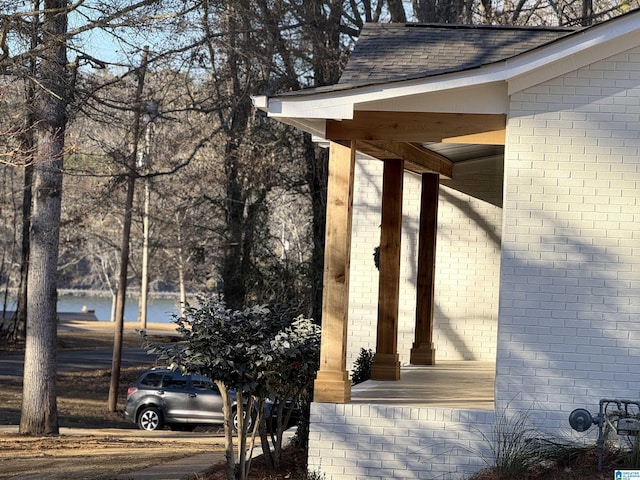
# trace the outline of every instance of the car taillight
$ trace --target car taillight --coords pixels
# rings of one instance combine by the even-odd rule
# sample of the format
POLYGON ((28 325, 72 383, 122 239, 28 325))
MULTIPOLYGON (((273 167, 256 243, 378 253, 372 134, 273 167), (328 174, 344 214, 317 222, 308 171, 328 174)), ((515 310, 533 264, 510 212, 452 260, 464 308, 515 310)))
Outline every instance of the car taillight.
POLYGON ((138 388, 134 386, 130 387, 129 387, 127 391, 127 396, 129 396, 133 394, 138 391, 138 388))

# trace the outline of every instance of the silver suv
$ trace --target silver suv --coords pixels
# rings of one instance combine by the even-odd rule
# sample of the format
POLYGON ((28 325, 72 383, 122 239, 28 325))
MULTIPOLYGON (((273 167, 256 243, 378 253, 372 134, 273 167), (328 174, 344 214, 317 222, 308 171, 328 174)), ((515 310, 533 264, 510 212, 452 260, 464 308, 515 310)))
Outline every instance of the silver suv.
MULTIPOLYGON (((163 368, 155 368, 143 372, 128 390, 124 414, 125 418, 137 424, 139 428, 146 430, 154 430, 161 429, 166 425, 174 429, 191 430, 197 426, 212 425, 223 425, 223 404, 222 397, 215 383, 203 375, 183 375, 179 372, 163 368)), ((237 426, 236 410, 234 405, 233 412, 233 423, 237 426)))

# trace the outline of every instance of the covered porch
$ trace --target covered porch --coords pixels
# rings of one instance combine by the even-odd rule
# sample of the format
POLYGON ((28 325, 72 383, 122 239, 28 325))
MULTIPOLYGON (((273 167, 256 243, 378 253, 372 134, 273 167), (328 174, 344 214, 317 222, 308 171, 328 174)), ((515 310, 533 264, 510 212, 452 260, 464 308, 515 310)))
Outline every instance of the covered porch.
MULTIPOLYGON (((314 385, 314 402, 345 403, 369 400, 368 395, 411 401, 406 392, 413 389, 416 401, 448 390, 436 386, 428 392, 430 380, 420 380, 421 373, 433 375, 437 371, 413 367, 436 365, 438 345, 434 338, 434 320, 436 312, 449 321, 436 296, 436 241, 438 237, 439 202, 443 194, 454 208, 460 208, 459 198, 441 190, 444 186, 502 209, 503 168, 508 106, 508 87, 498 76, 485 74, 477 68, 518 53, 531 45, 522 41, 546 43, 556 33, 532 34, 528 32, 425 29, 409 29, 394 25, 393 42, 399 42, 393 53, 378 57, 390 31, 387 26, 369 35, 364 31, 341 80, 337 85, 271 97, 254 98, 255 104, 273 117, 310 133, 329 146, 322 323, 321 364, 314 385), (383 169, 377 200, 380 207, 379 240, 379 272, 371 272, 378 277, 377 306, 368 318, 376 317, 375 324, 367 327, 375 333, 372 381, 381 383, 352 389, 347 362, 350 322, 350 293, 352 251, 363 247, 352 245, 356 159, 361 154, 378 160, 383 169), (399 350, 399 312, 401 292, 401 248, 404 214, 405 172, 411 172, 420 182, 419 209, 415 231, 418 242, 413 268, 415 297, 411 324, 412 344, 399 350), (457 49, 443 40, 443 35, 470 37, 465 46, 471 63, 456 64, 457 49), (421 56, 433 63, 433 70, 408 72, 408 62, 398 62, 398 54, 411 58, 421 56), (491 38, 496 34, 506 40, 485 51, 477 41, 477 36, 491 38), (384 72, 384 78, 374 82, 362 68, 363 63, 384 72), (432 42, 443 45, 443 50, 435 55, 432 42), (425 37, 417 44, 411 39, 416 35, 425 37), (445 72, 456 77, 442 79, 445 72)), ((466 220, 477 225, 477 232, 466 232, 466 248, 471 252, 475 238, 488 239, 499 252, 501 240, 500 226, 492 230, 483 216, 472 213, 466 220)), ((490 318, 497 324, 498 275, 493 269, 485 297, 492 297, 490 318)), ((494 381, 483 382, 482 404, 491 408, 494 381)), ((474 304, 454 312, 480 324, 485 320, 473 313, 474 304)), ((460 297, 471 280, 462 260, 456 267, 466 278, 457 285, 460 297)), ((476 292, 476 303, 484 303, 483 292, 476 292)), ((437 402, 452 403, 453 398, 442 398, 437 402)), ((481 258, 473 268, 482 269, 481 258)))
MULTIPOLYGON (((438 396, 438 386, 426 394, 431 380, 419 378, 439 370, 408 369, 402 366, 398 342, 401 268, 401 241, 403 225, 404 172, 409 171, 421 178, 421 195, 419 202, 417 261, 415 267, 415 313, 409 363, 414 366, 436 366, 436 344, 434 340, 434 313, 437 307, 436 288, 436 246, 440 185, 454 178, 454 169, 469 171, 489 165, 498 172, 498 186, 489 190, 501 192, 501 178, 505 117, 501 114, 442 115, 434 113, 407 116, 386 111, 385 120, 374 113, 361 117, 361 127, 351 130, 345 120, 329 134, 330 144, 324 279, 323 326, 320 369, 315 383, 314 401, 346 403, 357 399, 351 392, 351 384, 346 361, 349 323, 353 208, 355 161, 358 152, 380 160, 383 166, 382 178, 378 292, 375 351, 371 372, 372 380, 388 384, 377 389, 391 402, 414 394, 416 401, 438 396), (420 130, 429 122, 432 126, 426 131, 420 130), (406 130, 413 130, 406 138, 406 130), (404 130, 398 136, 396 129, 404 130)), ((492 408, 493 372, 492 380, 483 384, 489 390, 483 394, 483 408, 492 408)), ((365 402, 368 395, 358 388, 359 400, 365 402)))
POLYGON ((613 391, 637 392, 635 336, 638 298, 629 281, 638 262, 628 244, 638 226, 629 208, 638 205, 637 190, 618 187, 638 172, 638 123, 627 114, 637 107, 638 87, 638 12, 632 12, 615 20, 583 29, 409 24, 365 26, 339 84, 257 99, 255 103, 272 117, 306 131, 330 145, 321 358, 311 407, 309 465, 334 480, 360 478, 449 478, 478 472, 494 452, 490 441, 505 413, 526 412, 546 432, 566 436, 568 413, 613 391), (353 236, 354 177, 357 153, 371 157, 377 176, 370 203, 379 202, 381 215, 370 221, 360 236, 353 236), (450 330, 450 337, 463 337, 456 352, 473 361, 480 358, 470 339, 493 335, 496 348, 481 358, 490 362, 445 362, 439 357, 446 335, 434 336, 434 329, 460 320, 464 328, 450 330), (360 345, 346 341, 353 328, 375 350, 372 380, 352 387, 345 358, 360 345), (417 218, 412 227, 420 243, 411 259, 416 279, 408 288, 398 288, 401 224, 417 218), (401 200, 408 184, 406 170, 421 180, 418 214, 405 218, 401 200), (365 292, 373 300, 353 316, 349 284, 378 279, 379 288, 365 292), (361 261, 350 262, 359 249, 368 252, 379 238, 380 270, 352 276, 361 261), (416 299, 401 304, 410 317, 398 340, 398 292, 416 291, 416 299), (459 247, 448 256, 435 248, 435 239, 459 247), (593 222, 606 216, 608 228, 593 229, 593 222), (486 188, 489 175, 500 181, 499 188, 486 188), (612 153, 620 137, 627 141, 625 149, 612 153), (487 298, 487 315, 473 316, 487 298), (491 256, 499 262, 482 278, 491 256), (473 327, 484 326, 495 319, 495 331, 473 327), (463 231, 456 228, 465 221, 474 227, 463 231), (611 346, 618 347, 619 357, 608 355, 611 346), (486 289, 467 293, 487 280, 486 289), (444 230, 445 210, 452 214, 444 230), (617 187, 593 191, 603 184, 617 187), (482 242, 494 250, 477 248, 482 242), (450 303, 441 301, 450 292, 450 303))

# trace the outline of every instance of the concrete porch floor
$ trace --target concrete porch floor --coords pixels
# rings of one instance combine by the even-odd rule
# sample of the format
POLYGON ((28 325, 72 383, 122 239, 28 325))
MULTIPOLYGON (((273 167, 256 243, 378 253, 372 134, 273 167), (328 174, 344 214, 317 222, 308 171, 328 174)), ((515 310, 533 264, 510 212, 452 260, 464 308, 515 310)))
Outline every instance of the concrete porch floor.
POLYGON ((468 409, 494 410, 495 362, 463 361, 442 361, 433 366, 416 366, 410 365, 401 367, 401 379, 397 381, 367 381, 352 387, 350 404, 371 404, 401 406, 417 406, 468 409))

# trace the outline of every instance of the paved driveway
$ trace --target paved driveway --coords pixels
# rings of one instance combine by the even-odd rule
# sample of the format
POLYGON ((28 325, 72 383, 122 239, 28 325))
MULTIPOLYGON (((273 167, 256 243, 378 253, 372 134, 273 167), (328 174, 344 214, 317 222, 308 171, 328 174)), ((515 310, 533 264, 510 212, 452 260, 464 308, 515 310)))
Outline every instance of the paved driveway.
MULTIPOLYGON (((112 349, 98 349, 96 350, 66 350, 58 352, 57 360, 59 372, 72 372, 87 371, 97 369, 107 369, 112 367, 112 349)), ((11 354, 0 356, 0 376, 23 376, 24 354, 11 354)), ((145 350, 141 348, 126 348, 122 350, 122 367, 150 364, 155 362, 155 356, 147 354, 145 350)))

